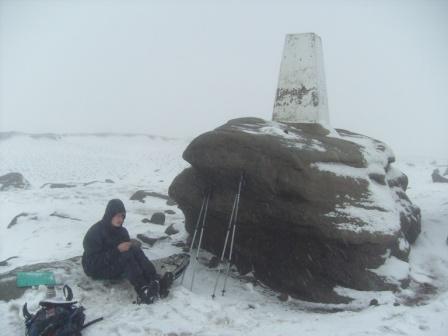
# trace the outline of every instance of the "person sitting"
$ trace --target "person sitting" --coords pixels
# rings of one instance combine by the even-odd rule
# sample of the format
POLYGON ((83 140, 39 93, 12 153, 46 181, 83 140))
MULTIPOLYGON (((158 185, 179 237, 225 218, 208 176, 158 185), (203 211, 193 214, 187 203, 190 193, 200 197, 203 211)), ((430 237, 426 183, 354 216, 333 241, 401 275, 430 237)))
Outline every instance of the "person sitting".
POLYGON ((152 303, 159 297, 166 297, 169 292, 169 288, 173 281, 173 274, 167 271, 162 278, 158 273, 153 264, 145 255, 138 244, 131 242, 127 229, 122 226, 126 216, 125 206, 122 201, 118 199, 113 199, 108 202, 103 218, 98 222, 89 228, 83 240, 83 244, 84 252, 82 256, 82 266, 86 275, 96 279, 114 279, 127 278, 134 288, 137 293, 137 302, 148 304, 152 303))

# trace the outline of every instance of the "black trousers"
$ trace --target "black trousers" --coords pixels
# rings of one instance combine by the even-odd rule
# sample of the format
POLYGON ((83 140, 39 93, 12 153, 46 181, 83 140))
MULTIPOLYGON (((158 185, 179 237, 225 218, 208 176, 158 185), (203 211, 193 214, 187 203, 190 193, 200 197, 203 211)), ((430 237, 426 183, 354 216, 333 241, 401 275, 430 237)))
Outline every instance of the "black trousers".
POLYGON ((132 246, 128 251, 119 253, 118 257, 113 259, 104 260, 104 265, 98 265, 98 261, 96 261, 95 273, 90 275, 94 278, 99 279, 112 279, 127 278, 136 290, 139 291, 142 286, 149 284, 150 281, 159 279, 159 276, 153 264, 146 256, 140 248, 132 246))

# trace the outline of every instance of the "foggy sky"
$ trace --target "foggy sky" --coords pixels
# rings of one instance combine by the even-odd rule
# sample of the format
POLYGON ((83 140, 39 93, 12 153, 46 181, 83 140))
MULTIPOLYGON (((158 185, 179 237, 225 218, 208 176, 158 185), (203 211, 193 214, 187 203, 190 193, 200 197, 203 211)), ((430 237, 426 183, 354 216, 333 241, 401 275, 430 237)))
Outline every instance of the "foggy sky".
POLYGON ((122 132, 145 133, 179 137, 193 137, 218 126, 233 118, 249 116, 271 119, 285 34, 315 32, 322 37, 331 126, 347 129, 377 138, 389 144, 396 154, 448 155, 448 1, 270 1, 31 1, 0 1, 0 131, 17 131, 37 133, 98 132, 122 132))

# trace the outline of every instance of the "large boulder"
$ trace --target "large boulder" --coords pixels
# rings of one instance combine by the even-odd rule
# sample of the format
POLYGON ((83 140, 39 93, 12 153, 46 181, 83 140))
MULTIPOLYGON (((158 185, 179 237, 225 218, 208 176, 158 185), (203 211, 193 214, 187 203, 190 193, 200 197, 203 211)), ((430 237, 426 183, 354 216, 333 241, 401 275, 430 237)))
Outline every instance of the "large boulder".
POLYGON ((184 152, 183 158, 192 165, 175 178, 169 189, 169 194, 177 203, 185 215, 186 230, 192 234, 205 192, 211 188, 213 191, 208 210, 207 229, 203 239, 203 247, 213 253, 220 255, 240 175, 244 172, 245 178, 238 215, 238 226, 234 249, 234 261, 240 272, 254 271, 255 276, 270 287, 303 299, 325 302, 342 302, 346 300, 333 290, 337 286, 366 290, 396 289, 408 280, 407 263, 410 247, 420 232, 420 209, 412 204, 406 195, 407 177, 391 165, 395 160, 392 152, 384 143, 362 135, 343 130, 331 133, 318 124, 285 124, 254 118, 243 118, 230 121, 226 124, 193 140, 184 152), (401 270, 390 273, 390 268, 401 270))

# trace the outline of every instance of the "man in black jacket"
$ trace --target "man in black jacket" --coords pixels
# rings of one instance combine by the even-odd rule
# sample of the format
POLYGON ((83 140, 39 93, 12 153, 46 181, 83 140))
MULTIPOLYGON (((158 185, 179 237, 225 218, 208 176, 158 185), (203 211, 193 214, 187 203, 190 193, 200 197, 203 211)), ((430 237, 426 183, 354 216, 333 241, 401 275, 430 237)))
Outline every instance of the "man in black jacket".
POLYGON ((138 295, 138 301, 144 303, 153 303, 158 296, 165 297, 168 293, 168 287, 172 284, 172 273, 165 273, 163 279, 158 275, 154 266, 145 255, 139 246, 131 242, 128 232, 123 226, 126 212, 123 202, 118 199, 113 199, 108 202, 105 213, 102 219, 91 227, 87 232, 83 241, 84 252, 82 258, 82 265, 85 273, 89 276, 95 279, 117 279, 125 276, 133 286, 138 295))

